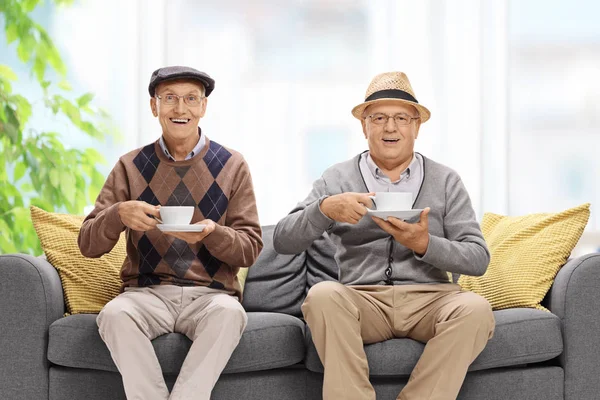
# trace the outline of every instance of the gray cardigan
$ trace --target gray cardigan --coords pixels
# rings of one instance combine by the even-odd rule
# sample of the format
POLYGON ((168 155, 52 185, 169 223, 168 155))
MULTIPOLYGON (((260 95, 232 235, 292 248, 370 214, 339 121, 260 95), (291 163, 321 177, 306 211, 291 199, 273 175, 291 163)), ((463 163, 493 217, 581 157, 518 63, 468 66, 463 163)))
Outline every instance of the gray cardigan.
POLYGON ((319 208, 321 201, 328 196, 346 192, 368 193, 367 188, 359 168, 360 155, 352 159, 335 165, 326 170, 320 178, 314 182, 312 191, 309 196, 276 225, 273 238, 275 251, 284 254, 294 254, 301 253, 326 232, 336 246, 335 258, 339 267, 339 282, 349 285, 372 285, 388 283, 399 284, 434 283, 449 283, 448 272, 469 275, 483 275, 486 271, 490 256, 465 187, 457 173, 449 168, 424 157, 424 179, 413 206, 418 209, 430 207, 429 220, 429 245, 425 254, 421 257, 399 243, 374 223, 368 214, 355 225, 337 222, 325 216, 319 208), (391 275, 389 280, 384 271, 391 267, 391 275))

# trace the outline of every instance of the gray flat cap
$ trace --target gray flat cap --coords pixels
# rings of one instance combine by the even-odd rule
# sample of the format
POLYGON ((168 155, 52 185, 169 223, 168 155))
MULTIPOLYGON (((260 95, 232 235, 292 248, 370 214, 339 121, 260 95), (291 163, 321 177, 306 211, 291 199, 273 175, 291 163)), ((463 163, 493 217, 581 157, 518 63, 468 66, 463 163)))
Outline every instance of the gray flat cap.
POLYGON ((190 79, 199 81, 205 87, 205 96, 209 96, 214 89, 215 81, 207 74, 190 67, 180 66, 171 66, 160 68, 153 72, 150 81, 148 89, 151 97, 155 97, 155 88, 162 82, 180 79, 190 79))

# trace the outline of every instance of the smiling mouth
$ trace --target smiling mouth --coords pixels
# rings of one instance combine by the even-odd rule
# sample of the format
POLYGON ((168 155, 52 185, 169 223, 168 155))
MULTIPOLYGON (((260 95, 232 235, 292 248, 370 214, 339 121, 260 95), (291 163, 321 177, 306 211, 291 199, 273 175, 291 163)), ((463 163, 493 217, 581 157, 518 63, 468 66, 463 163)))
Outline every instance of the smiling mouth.
POLYGON ((181 118, 170 118, 170 121, 176 124, 183 125, 187 124, 190 120, 191 119, 181 118))
POLYGON ((386 143, 395 143, 401 140, 399 139, 387 138, 383 138, 385 139, 381 139, 386 143))

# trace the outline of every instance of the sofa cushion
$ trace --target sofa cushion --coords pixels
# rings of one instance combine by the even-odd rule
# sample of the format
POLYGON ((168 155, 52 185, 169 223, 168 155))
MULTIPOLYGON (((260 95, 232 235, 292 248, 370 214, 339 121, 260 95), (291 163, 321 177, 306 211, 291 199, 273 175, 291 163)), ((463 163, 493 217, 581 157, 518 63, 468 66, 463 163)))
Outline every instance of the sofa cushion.
POLYGON ((276 253, 273 247, 273 237, 274 225, 262 227, 263 248, 256 262, 249 269, 242 304, 247 311, 270 312, 278 312, 298 316, 302 315, 300 307, 305 297, 306 277, 305 253, 294 255, 283 255, 276 253))
MULTIPOLYGON (((239 344, 225 368, 224 373, 244 372, 265 370, 289 366, 299 363, 304 358, 305 350, 304 342, 305 332, 305 324, 297 318, 289 315, 272 313, 248 313, 248 323, 239 344)), ((83 368, 117 372, 109 352, 99 335, 96 323, 96 315, 90 314, 71 315, 58 320, 49 327, 48 361, 66 367, 83 368)), ((164 374, 178 374, 182 364, 192 343, 188 338, 181 334, 171 333, 156 338, 152 343, 164 374)))
POLYGON ((482 231, 491 254, 490 263, 484 276, 461 276, 458 282, 464 289, 473 291, 487 299, 494 310, 522 307, 530 307, 546 310, 541 304, 559 270, 565 263, 582 234, 590 216, 590 204, 588 203, 557 213, 543 213, 520 216, 505 216, 489 213, 484 214, 482 225, 482 231))
MULTIPOLYGON (((470 367, 470 371, 540 362, 552 359, 561 354, 563 349, 563 344, 560 319, 556 315, 540 310, 520 308, 495 311, 496 325, 494 336, 488 343, 486 347, 470 367)), ((371 376, 405 376, 410 374, 422 353, 424 345, 417 341, 405 338, 399 338, 365 346, 371 376)), ((307 345, 308 349, 306 361, 307 368, 314 372, 323 372, 323 367, 319 359, 308 328, 307 329, 307 345)))

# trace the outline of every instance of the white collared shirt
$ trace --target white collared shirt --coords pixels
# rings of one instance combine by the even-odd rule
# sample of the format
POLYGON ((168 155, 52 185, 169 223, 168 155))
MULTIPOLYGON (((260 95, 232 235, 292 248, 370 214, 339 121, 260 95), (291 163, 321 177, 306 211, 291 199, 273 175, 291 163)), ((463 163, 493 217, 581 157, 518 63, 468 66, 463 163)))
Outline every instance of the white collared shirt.
MULTIPOLYGON (((201 134, 200 128, 198 128, 199 137, 198 141, 196 145, 192 150, 186 157, 184 160, 188 160, 192 158, 196 155, 200 153, 203 148, 205 144, 205 136, 201 134)), ((159 144, 164 154, 172 161, 176 161, 167 148, 166 144, 162 135, 159 140, 159 144)))
POLYGON ((411 161, 407 168, 401 174, 400 178, 396 181, 392 182, 390 178, 382 172, 380 168, 375 163, 370 155, 368 151, 362 154, 359 163, 360 170, 366 185, 369 192, 411 192, 413 195, 413 204, 416 199, 424 177, 424 172, 423 159, 420 154, 415 152, 411 161))

